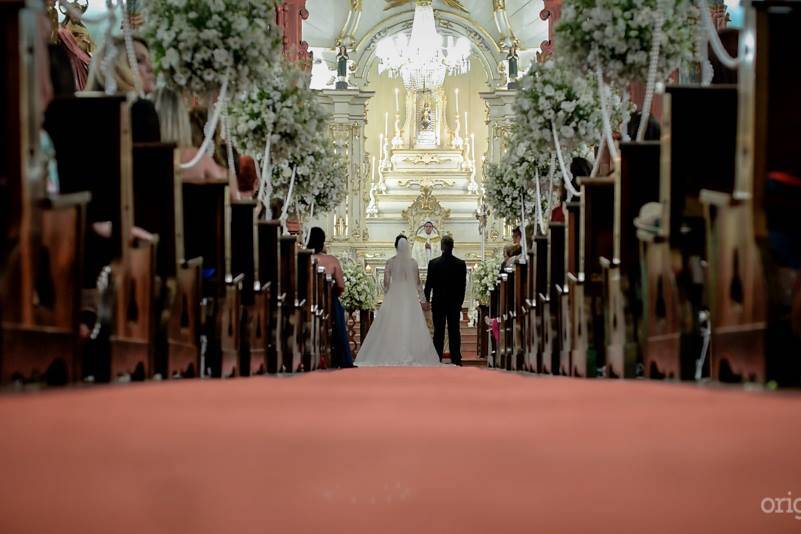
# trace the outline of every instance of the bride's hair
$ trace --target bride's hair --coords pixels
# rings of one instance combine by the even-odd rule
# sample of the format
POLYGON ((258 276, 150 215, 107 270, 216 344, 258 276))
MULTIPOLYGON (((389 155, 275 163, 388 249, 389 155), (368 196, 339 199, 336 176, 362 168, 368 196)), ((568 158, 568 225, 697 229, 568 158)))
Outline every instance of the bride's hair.
POLYGON ((395 242, 394 245, 396 249, 398 248, 398 244, 401 239, 404 239, 408 241, 408 239, 405 235, 401 234, 400 234, 395 238, 395 242))

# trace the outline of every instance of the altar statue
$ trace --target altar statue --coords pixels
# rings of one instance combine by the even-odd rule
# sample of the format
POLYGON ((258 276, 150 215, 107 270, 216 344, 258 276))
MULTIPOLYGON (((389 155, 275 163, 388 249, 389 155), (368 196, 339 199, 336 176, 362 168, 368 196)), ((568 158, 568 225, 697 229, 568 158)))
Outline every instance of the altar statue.
POLYGON ((418 228, 415 234, 413 242, 413 256, 418 263, 420 268, 426 268, 430 260, 440 255, 440 249, 439 244, 441 237, 439 232, 431 220, 427 220, 423 225, 418 228))
POLYGON ((420 124, 421 124, 423 130, 430 130, 432 125, 431 108, 430 104, 427 100, 424 104, 421 115, 421 120, 420 124))

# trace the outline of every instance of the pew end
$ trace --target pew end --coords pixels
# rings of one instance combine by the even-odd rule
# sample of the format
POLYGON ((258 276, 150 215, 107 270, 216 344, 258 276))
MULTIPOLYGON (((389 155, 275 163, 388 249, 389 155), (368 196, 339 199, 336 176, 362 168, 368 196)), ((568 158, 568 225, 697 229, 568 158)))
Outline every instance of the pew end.
POLYGON ((42 198, 34 208, 41 214, 41 232, 38 240, 25 236, 25 243, 21 248, 22 255, 12 259, 9 277, 9 291, 3 291, 4 302, 0 302, 3 311, 0 338, 0 384, 7 384, 13 381, 32 382, 41 381, 52 386, 80 381, 83 375, 80 333, 81 286, 83 274, 84 238, 86 211, 91 195, 87 192, 42 198), (30 260, 30 283, 20 283, 24 268, 22 264, 25 254, 30 260))

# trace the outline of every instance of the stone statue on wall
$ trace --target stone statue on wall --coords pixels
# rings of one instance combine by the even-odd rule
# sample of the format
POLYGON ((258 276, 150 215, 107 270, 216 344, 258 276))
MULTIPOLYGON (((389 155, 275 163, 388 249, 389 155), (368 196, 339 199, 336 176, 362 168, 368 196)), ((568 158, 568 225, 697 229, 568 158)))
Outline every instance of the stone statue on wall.
POLYGON ((432 126, 432 122, 431 109, 430 102, 426 101, 423 106, 421 117, 421 121, 420 123, 423 130, 430 130, 432 126))

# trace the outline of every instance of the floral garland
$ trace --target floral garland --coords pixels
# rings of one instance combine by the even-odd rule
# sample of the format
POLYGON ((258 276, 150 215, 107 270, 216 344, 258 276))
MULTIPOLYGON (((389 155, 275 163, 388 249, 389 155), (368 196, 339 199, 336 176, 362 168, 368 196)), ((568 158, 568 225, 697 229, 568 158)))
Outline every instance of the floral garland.
POLYGON ((480 305, 488 306, 489 300, 490 292, 496 285, 497 278, 501 264, 501 260, 493 257, 485 260, 477 265, 473 273, 472 278, 474 286, 474 293, 480 305))
POLYGON ((230 77, 229 90, 234 94, 260 84, 271 75, 271 61, 281 56, 279 32, 275 24, 275 0, 149 0, 145 4, 145 20, 143 31, 149 43, 155 66, 165 83, 179 90, 187 90, 197 94, 207 94, 220 89, 226 77, 230 77))
POLYGON ((497 164, 490 163, 486 164, 484 173, 485 179, 486 199, 495 215, 504 219, 511 224, 519 223, 525 213, 527 219, 541 213, 549 213, 553 202, 553 187, 560 185, 560 181, 555 179, 552 173, 551 159, 551 150, 541 143, 533 143, 517 132, 508 143, 511 148, 497 164), (541 204, 537 206, 537 198, 541 198, 541 204), (541 194, 537 194, 538 184, 541 194))
POLYGON ((698 12, 691 0, 566 0, 561 9, 561 17, 556 29, 561 53, 574 63, 591 72, 601 65, 606 80, 620 88, 626 87, 630 82, 646 80, 651 62, 651 52, 654 47, 654 33, 658 36, 659 55, 655 64, 655 75, 658 81, 665 81, 670 73, 693 60, 698 12))
POLYGON ((345 283, 345 289, 341 297, 341 302, 344 308, 349 311, 364 310, 370 311, 375 309, 377 304, 377 289, 375 281, 371 276, 367 274, 362 266, 352 261, 345 261, 343 268, 345 283))

